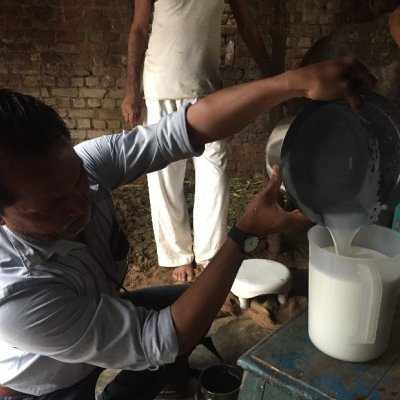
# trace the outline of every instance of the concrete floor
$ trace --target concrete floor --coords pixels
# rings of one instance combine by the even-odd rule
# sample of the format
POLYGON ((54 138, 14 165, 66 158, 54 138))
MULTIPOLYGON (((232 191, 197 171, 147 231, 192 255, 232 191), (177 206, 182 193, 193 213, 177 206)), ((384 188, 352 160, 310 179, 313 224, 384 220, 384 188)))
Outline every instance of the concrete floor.
MULTIPOLYGON (((252 320, 241 317, 226 317, 224 318, 216 319, 212 325, 209 334, 212 338, 217 349, 226 364, 231 364, 235 365, 238 358, 267 335, 269 331, 255 324, 252 320)), ((193 352, 189 359, 191 367, 203 370, 208 367, 220 363, 219 359, 203 346, 198 346, 193 352)), ((119 371, 113 370, 105 370, 99 378, 96 390, 96 395, 100 393, 104 387, 115 375, 119 371)), ((196 398, 195 391, 195 385, 193 382, 189 389, 188 400, 196 398)))

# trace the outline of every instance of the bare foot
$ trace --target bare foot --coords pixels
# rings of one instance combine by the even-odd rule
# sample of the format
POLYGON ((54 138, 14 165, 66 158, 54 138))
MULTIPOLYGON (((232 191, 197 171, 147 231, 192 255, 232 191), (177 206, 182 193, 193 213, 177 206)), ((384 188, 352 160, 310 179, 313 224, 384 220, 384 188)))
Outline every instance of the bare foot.
POLYGON ((186 264, 181 266, 175 267, 172 273, 172 277, 173 281, 178 282, 192 282, 194 278, 194 270, 192 264, 186 264))

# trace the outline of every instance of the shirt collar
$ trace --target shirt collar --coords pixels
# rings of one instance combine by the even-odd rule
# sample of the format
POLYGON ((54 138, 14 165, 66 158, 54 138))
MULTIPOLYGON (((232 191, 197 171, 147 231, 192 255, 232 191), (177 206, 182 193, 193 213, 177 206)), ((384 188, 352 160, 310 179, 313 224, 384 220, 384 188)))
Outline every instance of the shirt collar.
POLYGON ((63 240, 41 243, 28 240, 13 232, 5 226, 3 228, 5 232, 16 252, 31 266, 46 261, 55 254, 62 256, 66 256, 70 251, 86 246, 82 243, 68 240, 63 240))
MULTIPOLYGON (((46 261, 55 254, 62 256, 66 256, 73 250, 87 246, 80 242, 69 240, 60 240, 42 243, 36 242, 26 239, 15 233, 5 226, 2 226, 2 228, 9 239, 16 252, 31 266, 46 261)), ((98 189, 98 185, 90 185, 90 194, 93 204, 96 204, 93 201, 97 194, 98 189)), ((95 206, 93 206, 92 210, 91 221, 95 210, 95 206)), ((84 232, 85 232, 91 222, 85 227, 84 232)))

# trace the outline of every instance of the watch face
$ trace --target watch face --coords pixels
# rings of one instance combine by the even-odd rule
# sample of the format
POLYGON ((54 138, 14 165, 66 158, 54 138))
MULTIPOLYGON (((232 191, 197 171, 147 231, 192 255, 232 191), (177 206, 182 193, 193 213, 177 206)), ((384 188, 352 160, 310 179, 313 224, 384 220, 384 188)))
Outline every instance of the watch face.
POLYGON ((243 249, 245 253, 249 253, 255 250, 258 246, 260 241, 258 237, 256 236, 250 236, 245 239, 243 249))

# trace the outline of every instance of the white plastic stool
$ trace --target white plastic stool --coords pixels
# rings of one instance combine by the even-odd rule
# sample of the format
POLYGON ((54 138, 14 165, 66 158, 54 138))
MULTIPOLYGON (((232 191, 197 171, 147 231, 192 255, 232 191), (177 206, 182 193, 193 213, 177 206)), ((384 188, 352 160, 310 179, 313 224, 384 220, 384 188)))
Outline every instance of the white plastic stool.
POLYGON ((261 259, 249 259, 243 261, 232 287, 231 292, 239 298, 240 308, 244 309, 249 307, 249 299, 260 295, 271 294, 278 294, 278 300, 281 304, 285 303, 291 287, 291 274, 288 268, 282 264, 271 260, 261 259))

